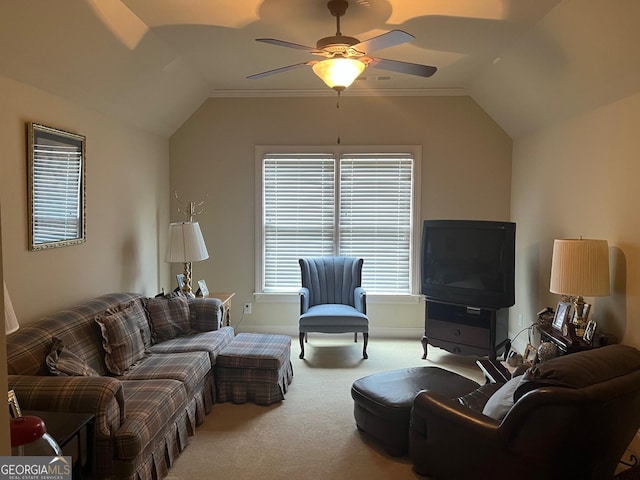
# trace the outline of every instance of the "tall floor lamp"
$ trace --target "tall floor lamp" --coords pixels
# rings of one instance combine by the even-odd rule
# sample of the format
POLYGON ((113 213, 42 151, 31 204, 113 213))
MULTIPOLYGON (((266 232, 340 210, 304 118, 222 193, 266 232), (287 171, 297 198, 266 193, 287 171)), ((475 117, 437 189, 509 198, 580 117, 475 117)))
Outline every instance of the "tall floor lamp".
POLYGON ((209 256, 198 222, 178 222, 169 224, 169 240, 166 261, 174 263, 184 263, 184 273, 185 281, 182 289, 183 293, 189 296, 194 297, 191 286, 191 262, 204 260, 208 258, 209 256))
POLYGON ((583 337, 586 325, 586 321, 583 316, 585 303, 584 297, 606 296, 610 294, 609 257, 607 240, 581 239, 563 239, 554 241, 550 286, 550 292, 566 296, 573 297, 576 314, 574 324, 577 336, 583 337))

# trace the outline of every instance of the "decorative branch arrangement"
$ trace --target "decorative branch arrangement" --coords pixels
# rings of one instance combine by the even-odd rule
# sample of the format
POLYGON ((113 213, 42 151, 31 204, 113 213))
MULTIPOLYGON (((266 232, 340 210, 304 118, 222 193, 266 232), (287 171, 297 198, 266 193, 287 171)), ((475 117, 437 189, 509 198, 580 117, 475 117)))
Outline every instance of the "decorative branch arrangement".
MULTIPOLYGON (((203 200, 197 203, 192 201, 190 202, 184 202, 185 206, 185 211, 178 207, 178 212, 188 217, 188 221, 192 222, 194 217, 203 213, 205 208, 203 206, 207 200, 208 194, 206 194, 203 200)), ((181 203, 177 190, 173 192, 175 197, 181 203)))

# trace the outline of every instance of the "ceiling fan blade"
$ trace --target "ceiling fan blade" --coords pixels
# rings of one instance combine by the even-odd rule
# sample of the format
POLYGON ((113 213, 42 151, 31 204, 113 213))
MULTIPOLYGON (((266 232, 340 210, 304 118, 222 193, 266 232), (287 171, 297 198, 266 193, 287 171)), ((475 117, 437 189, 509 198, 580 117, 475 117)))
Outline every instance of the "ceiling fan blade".
POLYGON ((245 77, 248 79, 253 79, 262 78, 283 72, 299 68, 305 66, 310 65, 310 62, 304 62, 287 66, 278 68, 271 70, 255 74, 245 77))
POLYGON ((431 77, 437 70, 437 68, 433 66, 423 65, 412 63, 379 58, 373 58, 369 65, 371 67, 413 75, 424 77, 431 77))
POLYGON ((414 36, 401 30, 393 30, 380 35, 364 41, 352 46, 351 48, 366 54, 373 51, 391 47, 397 45, 408 42, 416 38, 414 36))
POLYGON ((309 52, 318 52, 318 49, 316 48, 290 42, 280 40, 271 38, 257 38, 256 41, 284 47, 302 50, 309 52))

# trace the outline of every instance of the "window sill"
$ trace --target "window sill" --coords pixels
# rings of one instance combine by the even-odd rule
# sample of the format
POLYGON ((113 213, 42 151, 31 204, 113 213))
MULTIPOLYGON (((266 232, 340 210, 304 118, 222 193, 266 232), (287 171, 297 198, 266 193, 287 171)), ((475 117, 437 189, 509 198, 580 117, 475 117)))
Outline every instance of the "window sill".
MULTIPOLYGON (((384 303, 387 304, 416 304, 423 301, 423 296, 414 294, 391 295, 387 294, 366 294, 366 300, 368 304, 384 303)), ((254 298, 256 302, 273 303, 290 303, 299 302, 299 294, 291 292, 293 293, 254 293, 254 298)))

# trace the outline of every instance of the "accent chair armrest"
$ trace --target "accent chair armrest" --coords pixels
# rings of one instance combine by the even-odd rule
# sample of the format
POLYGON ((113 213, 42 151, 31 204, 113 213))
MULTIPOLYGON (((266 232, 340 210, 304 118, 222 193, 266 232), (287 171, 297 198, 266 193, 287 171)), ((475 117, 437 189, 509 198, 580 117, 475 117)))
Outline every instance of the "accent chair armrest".
POLYGON ((354 290, 354 305, 357 310, 362 313, 366 314, 366 291, 361 287, 356 287, 354 290))
POLYGON ((309 307, 309 290, 307 287, 303 287, 299 289, 300 303, 300 314, 306 313, 308 311, 309 307))

